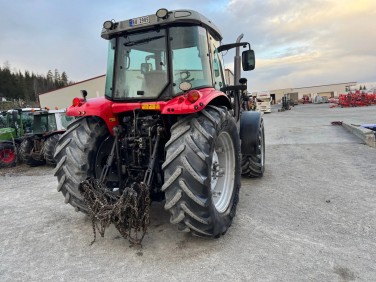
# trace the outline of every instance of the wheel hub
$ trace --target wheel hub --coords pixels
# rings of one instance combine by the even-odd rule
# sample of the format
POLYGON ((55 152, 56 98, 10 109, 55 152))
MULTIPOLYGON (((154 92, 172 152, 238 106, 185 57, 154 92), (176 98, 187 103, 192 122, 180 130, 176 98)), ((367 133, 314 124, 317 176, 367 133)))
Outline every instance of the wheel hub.
POLYGON ((222 213, 226 211, 230 203, 234 187, 235 171, 235 161, 234 146, 231 138, 229 134, 223 131, 218 138, 213 152, 211 170, 211 193, 213 202, 218 212, 222 213))
POLYGON ((215 188, 217 184, 218 180, 218 175, 219 166, 218 159, 218 155, 216 151, 217 150, 214 150, 213 155, 212 161, 211 178, 211 190, 213 191, 215 188))
POLYGON ((13 150, 9 149, 5 149, 0 152, 0 160, 1 160, 5 163, 9 163, 13 162, 15 158, 15 154, 13 150))
POLYGON ((265 158, 264 155, 265 154, 264 151, 264 145, 263 147, 264 141, 264 134, 265 133, 261 132, 260 137, 260 143, 258 147, 260 151, 261 165, 261 167, 264 167, 265 158))

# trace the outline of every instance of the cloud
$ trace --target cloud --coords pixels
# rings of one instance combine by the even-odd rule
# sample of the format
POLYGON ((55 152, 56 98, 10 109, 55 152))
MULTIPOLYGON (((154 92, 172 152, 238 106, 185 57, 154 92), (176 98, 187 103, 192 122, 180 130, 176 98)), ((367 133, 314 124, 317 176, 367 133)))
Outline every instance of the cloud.
MULTIPOLYGON (((77 81, 103 74, 106 69, 107 42, 99 37, 103 21, 110 19, 120 20, 154 13, 158 8, 177 9, 191 9, 199 11, 215 23, 220 29, 223 35, 223 43, 233 43, 240 33, 244 33, 244 41, 249 41, 256 54, 256 70, 245 74, 254 90, 262 89, 296 87, 352 81, 376 81, 376 35, 374 29, 376 14, 376 2, 372 0, 349 1, 321 0, 292 1, 288 0, 193 0, 188 2, 179 0, 167 0, 160 2, 142 0, 134 1, 112 1, 111 4, 99 0, 65 1, 21 0, 17 1, 3 1, 0 13, 0 64, 8 61, 15 67, 45 74, 48 70, 57 68, 60 72, 66 71, 71 79, 77 81)), ((230 52, 224 57, 226 65, 232 67, 234 52, 230 52)))
POLYGON ((376 18, 376 1, 322 1, 318 0, 306 1, 281 1, 231 0, 228 5, 230 16, 229 22, 234 22, 235 19, 242 19, 246 24, 241 25, 251 42, 256 52, 257 58, 256 70, 252 74, 247 74, 255 87, 265 88, 265 84, 272 88, 296 87, 307 85, 327 84, 351 80, 364 80, 371 79, 375 80, 374 73, 376 62, 376 36, 371 19, 376 18))

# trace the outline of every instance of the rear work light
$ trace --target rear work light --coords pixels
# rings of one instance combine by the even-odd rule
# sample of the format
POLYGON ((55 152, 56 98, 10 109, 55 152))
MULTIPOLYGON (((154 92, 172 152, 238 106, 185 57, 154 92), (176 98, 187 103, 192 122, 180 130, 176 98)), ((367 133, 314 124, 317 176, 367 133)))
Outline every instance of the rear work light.
POLYGON ((75 97, 72 102, 72 106, 82 106, 80 105, 84 104, 85 100, 83 98, 75 97))
POLYGON ((114 25, 114 21, 112 20, 110 21, 105 21, 103 24, 103 28, 107 30, 109 30, 113 29, 114 25))
POLYGON ((156 16, 159 18, 163 19, 167 19, 168 15, 168 13, 169 13, 167 9, 163 8, 160 9, 156 12, 156 16))

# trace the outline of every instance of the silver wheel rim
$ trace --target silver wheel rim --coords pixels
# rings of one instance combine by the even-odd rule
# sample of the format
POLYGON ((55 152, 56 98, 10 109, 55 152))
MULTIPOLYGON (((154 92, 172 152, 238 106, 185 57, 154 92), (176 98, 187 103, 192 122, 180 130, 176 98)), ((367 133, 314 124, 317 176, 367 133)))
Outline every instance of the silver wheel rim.
POLYGON ((264 165, 264 150, 263 146, 264 142, 264 135, 262 131, 260 135, 260 143, 258 147, 259 147, 260 153, 261 163, 261 167, 265 166, 264 165))
POLYGON ((234 188, 235 172, 235 157, 234 146, 232 140, 230 136, 227 132, 222 132, 219 136, 215 145, 212 159, 211 170, 211 189, 212 199, 215 207, 220 214, 226 211, 230 203, 232 196, 234 188))

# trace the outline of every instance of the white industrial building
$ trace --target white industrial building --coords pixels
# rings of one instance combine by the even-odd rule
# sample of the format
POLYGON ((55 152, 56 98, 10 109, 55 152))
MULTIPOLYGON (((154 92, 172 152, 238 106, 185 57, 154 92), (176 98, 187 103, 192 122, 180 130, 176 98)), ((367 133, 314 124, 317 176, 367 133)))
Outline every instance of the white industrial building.
POLYGON ((60 109, 66 108, 72 105, 72 100, 76 97, 82 97, 81 90, 86 90, 88 94, 87 99, 97 97, 104 96, 105 82, 105 75, 96 77, 86 80, 52 91, 41 94, 39 96, 40 105, 42 108, 47 107, 51 109, 57 108, 60 109))

